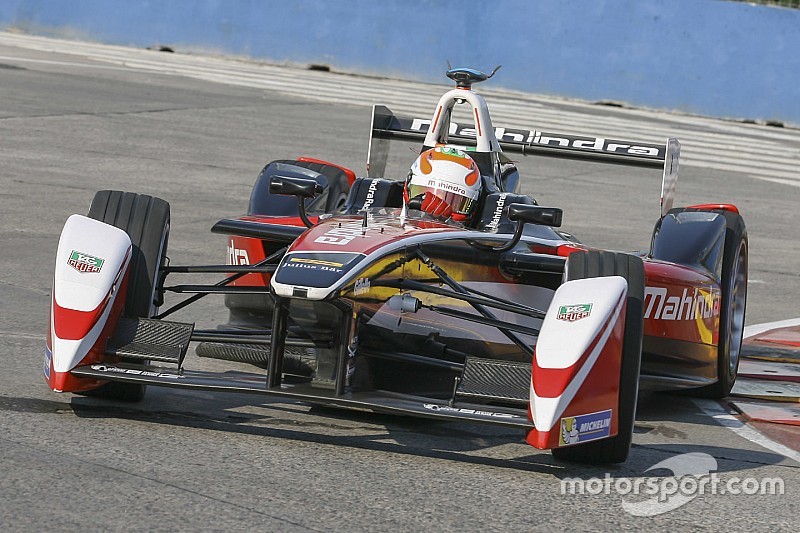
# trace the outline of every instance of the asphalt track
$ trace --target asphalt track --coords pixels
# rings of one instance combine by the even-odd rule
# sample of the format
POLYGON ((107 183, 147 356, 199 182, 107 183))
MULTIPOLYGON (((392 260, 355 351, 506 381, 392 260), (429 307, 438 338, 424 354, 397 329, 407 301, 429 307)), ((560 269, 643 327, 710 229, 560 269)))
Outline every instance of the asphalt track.
MULTIPOLYGON (((293 96, 98 63, 79 57, 0 46, 0 317, 0 524, 8 531, 73 530, 461 531, 599 530, 629 528, 798 531, 800 464, 745 438, 711 418, 722 408, 680 396, 650 394, 641 399, 630 460, 620 467, 598 468, 565 464, 526 445, 518 431, 323 409, 267 398, 150 388, 143 404, 123 405, 48 391, 40 373, 55 248, 61 227, 70 213, 85 213, 96 189, 112 188, 158 195, 173 205, 169 256, 175 264, 223 262, 226 240, 207 231, 218 218, 243 213, 256 172, 269 160, 305 155, 333 160, 362 172, 365 157, 369 109, 362 105, 329 105, 293 96), (633 515, 624 504, 649 499, 612 490, 607 494, 561 495, 562 479, 607 477, 624 492, 626 483, 674 473, 654 465, 687 453, 709 454, 721 480, 781 478, 784 495, 704 494, 689 498, 678 509, 647 518, 633 515)), ((795 186, 751 179, 747 174, 687 166, 680 174, 678 205, 715 200, 737 203, 747 219, 751 245, 749 325, 800 317, 800 286, 796 273, 800 252, 793 230, 800 191, 795 186)), ((658 180, 643 180, 633 168, 523 160, 524 190, 544 203, 565 208, 565 225, 586 242, 622 249, 646 249, 656 216, 658 180)), ((178 319, 196 319, 200 328, 225 320, 218 300, 207 298, 178 319)), ((590 112, 611 117, 622 111, 602 108, 590 112)))

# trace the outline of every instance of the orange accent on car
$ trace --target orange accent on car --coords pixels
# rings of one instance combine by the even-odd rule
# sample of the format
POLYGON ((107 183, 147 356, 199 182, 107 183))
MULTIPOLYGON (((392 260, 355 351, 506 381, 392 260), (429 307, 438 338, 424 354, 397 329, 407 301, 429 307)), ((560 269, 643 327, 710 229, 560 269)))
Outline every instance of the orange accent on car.
POLYGON ((731 204, 718 204, 710 203, 708 204, 700 204, 689 206, 687 207, 690 209, 711 210, 716 209, 732 212, 739 215, 739 210, 735 205, 731 204))
POLYGON ((332 166, 337 168, 343 172, 346 176, 350 185, 352 185, 356 178, 354 171, 340 165, 323 160, 304 156, 297 158, 298 161, 314 163, 332 166))

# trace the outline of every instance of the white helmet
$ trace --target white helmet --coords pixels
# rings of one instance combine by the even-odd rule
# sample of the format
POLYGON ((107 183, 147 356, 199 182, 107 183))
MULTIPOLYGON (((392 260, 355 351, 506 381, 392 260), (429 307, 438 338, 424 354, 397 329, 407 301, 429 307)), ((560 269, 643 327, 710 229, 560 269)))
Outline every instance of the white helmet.
POLYGON ((471 216, 476 207, 481 188, 480 172, 476 163, 466 152, 455 148, 445 147, 438 147, 424 151, 416 160, 411 167, 406 184, 406 201, 410 200, 429 192, 445 201, 451 207, 454 219, 459 219, 463 220, 471 216))

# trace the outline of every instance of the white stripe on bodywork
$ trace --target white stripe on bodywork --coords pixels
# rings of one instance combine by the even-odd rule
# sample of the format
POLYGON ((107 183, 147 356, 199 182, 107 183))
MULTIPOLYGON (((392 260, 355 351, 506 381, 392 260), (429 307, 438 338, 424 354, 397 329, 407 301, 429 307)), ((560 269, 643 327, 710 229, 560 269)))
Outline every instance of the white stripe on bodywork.
POLYGON ((105 326, 114 303, 119 294, 119 287, 131 258, 131 241, 126 232, 108 224, 80 215, 72 215, 67 221, 60 237, 55 269, 53 294, 50 313, 53 369, 57 372, 67 372, 76 366, 86 355, 96 342, 105 326), (62 339, 57 336, 54 312, 54 303, 63 308, 80 312, 92 312, 108 298, 108 302, 99 319, 82 339, 62 339), (73 250, 100 257, 104 260, 101 270, 95 273, 80 273, 66 263, 73 250))
POLYGON ((554 297, 542 327, 535 352, 537 364, 539 364, 539 349, 543 335, 555 335, 559 343, 554 349, 558 350, 552 358, 561 358, 563 366, 553 366, 553 360, 548 368, 567 368, 577 362, 594 339, 599 335, 599 340, 583 365, 561 395, 553 398, 542 397, 536 394, 532 377, 530 389, 530 407, 535 428, 541 432, 550 431, 572 401, 599 358, 620 316, 627 292, 627 283, 624 278, 617 276, 570 281, 561 286, 554 297), (571 303, 575 304, 584 302, 573 301, 575 287, 588 289, 591 284, 592 293, 598 287, 603 287, 604 296, 601 301, 593 301, 592 313, 597 312, 599 318, 595 317, 598 324, 594 329, 581 328, 580 333, 582 338, 574 339, 563 338, 568 328, 554 327, 558 306, 571 303), (560 296, 559 291, 568 285, 573 285, 560 296), (602 331, 597 331, 605 325, 602 331), (551 327, 548 331, 548 323, 551 327))

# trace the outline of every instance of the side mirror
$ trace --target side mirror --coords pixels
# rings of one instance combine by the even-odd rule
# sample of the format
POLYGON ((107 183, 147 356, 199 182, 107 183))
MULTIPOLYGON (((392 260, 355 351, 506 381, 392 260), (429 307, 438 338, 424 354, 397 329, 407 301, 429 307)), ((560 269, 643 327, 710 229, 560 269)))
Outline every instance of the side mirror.
POLYGON ((295 196, 302 198, 312 198, 324 191, 323 187, 315 181, 310 179, 297 178, 284 176, 273 176, 270 181, 269 190, 272 194, 295 196))
POLYGON ((563 211, 559 208, 543 207, 542 206, 513 203, 507 207, 507 215, 510 220, 516 222, 516 229, 512 239, 503 245, 492 250, 502 252, 510 250, 519 242, 522 236, 524 225, 528 223, 551 226, 552 227, 560 227, 562 220, 563 211))
POLYGON ((314 225, 308 218, 306 212, 304 199, 309 198, 313 198, 324 191, 324 187, 314 180, 283 176, 274 176, 270 179, 269 190, 271 194, 294 196, 297 198, 298 213, 305 226, 310 228, 314 225))
POLYGON ((507 215, 509 220, 522 223, 529 223, 554 227, 560 227, 562 222, 563 211, 559 208, 546 207, 514 203, 509 205, 507 209, 507 215))

